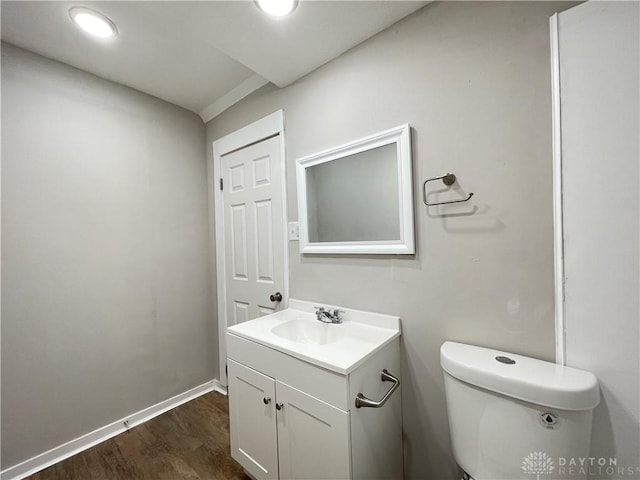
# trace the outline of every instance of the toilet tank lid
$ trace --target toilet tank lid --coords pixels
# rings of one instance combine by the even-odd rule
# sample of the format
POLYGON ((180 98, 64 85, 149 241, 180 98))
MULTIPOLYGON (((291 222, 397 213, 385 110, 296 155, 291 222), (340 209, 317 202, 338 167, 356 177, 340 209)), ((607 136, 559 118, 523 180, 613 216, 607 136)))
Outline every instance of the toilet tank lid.
POLYGON ((491 349, 447 341, 440 348, 440 359, 443 370, 453 377, 473 385, 508 396, 536 404, 566 410, 587 410, 595 408, 600 400, 599 388, 597 378, 589 372, 524 356, 491 349))

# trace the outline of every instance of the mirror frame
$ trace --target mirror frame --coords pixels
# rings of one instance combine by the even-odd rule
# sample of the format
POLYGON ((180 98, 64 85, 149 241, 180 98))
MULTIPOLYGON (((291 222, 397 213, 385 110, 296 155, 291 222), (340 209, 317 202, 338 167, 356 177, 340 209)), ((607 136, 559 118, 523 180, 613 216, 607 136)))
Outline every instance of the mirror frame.
POLYGON ((410 125, 406 124, 336 147, 297 159, 296 164, 300 252, 304 254, 415 254, 413 199, 412 159, 410 125), (399 203, 400 239, 391 241, 351 241, 329 242, 309 242, 307 207, 306 169, 316 165, 336 160, 390 144, 397 144, 397 159, 399 203))

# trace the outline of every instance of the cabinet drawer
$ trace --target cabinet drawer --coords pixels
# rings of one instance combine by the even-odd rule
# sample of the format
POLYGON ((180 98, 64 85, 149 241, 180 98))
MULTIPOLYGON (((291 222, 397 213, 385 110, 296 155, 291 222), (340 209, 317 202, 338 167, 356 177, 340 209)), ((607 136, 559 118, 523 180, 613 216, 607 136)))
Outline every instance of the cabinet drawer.
POLYGON ((308 363, 273 349, 227 332, 227 352, 228 358, 259 371, 340 409, 346 411, 350 410, 351 402, 349 397, 347 377, 308 363))

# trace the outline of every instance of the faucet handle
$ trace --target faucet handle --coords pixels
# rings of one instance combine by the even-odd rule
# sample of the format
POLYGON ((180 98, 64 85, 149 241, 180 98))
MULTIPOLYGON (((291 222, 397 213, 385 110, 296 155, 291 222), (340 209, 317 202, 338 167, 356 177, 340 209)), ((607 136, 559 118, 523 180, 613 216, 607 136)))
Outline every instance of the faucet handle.
POLYGON ((320 313, 325 312, 325 308, 321 306, 314 306, 315 310, 316 308, 316 313, 320 313))
POLYGON ((335 309, 334 309, 332 314, 335 319, 343 320, 345 312, 343 310, 335 309))

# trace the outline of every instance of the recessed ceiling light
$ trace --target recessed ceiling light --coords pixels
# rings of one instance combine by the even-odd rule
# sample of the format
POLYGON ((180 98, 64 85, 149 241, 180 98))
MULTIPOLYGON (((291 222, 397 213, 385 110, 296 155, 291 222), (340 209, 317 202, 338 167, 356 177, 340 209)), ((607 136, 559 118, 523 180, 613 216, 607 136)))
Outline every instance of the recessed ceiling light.
POLYGON ((297 6, 298 0, 254 0, 257 6, 263 11, 269 15, 279 17, 287 15, 293 12, 297 6))
POLYGON ((99 38, 107 38, 115 36, 117 32, 115 24, 105 16, 98 12, 84 7, 74 7, 69 10, 69 14, 72 20, 83 30, 99 38))

